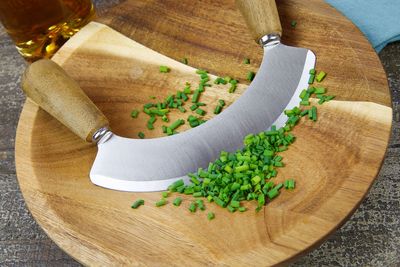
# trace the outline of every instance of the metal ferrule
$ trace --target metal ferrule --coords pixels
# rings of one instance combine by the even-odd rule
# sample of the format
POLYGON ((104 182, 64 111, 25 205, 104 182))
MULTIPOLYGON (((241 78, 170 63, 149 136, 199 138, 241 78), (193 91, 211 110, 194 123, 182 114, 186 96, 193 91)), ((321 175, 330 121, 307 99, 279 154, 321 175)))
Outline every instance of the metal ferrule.
POLYGON ((112 133, 108 127, 102 127, 95 132, 92 137, 92 142, 96 144, 98 144, 107 141, 112 135, 112 133))
POLYGON ((280 35, 276 33, 272 33, 264 36, 260 38, 259 43, 262 47, 267 47, 274 46, 280 43, 280 35))

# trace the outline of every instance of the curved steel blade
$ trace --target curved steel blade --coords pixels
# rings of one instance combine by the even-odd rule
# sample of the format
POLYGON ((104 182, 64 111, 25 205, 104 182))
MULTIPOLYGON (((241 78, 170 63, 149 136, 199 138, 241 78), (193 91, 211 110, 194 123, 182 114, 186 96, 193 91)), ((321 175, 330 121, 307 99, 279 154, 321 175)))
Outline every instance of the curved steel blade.
POLYGON ((264 49, 264 57, 260 68, 254 80, 240 98, 220 114, 203 124, 193 129, 172 136, 150 139, 129 139, 114 135, 98 145, 98 153, 90 173, 91 181, 95 184, 112 189, 136 192, 165 190, 171 183, 178 179, 185 178, 187 173, 194 172, 200 167, 204 168, 218 157, 221 151, 232 152, 242 147, 243 138, 250 133, 256 133, 266 130, 272 125, 283 126, 286 120, 282 112, 287 108, 292 108, 298 104, 300 91, 308 86, 309 70, 315 66, 315 56, 310 50, 291 47, 280 44, 273 47, 264 49))

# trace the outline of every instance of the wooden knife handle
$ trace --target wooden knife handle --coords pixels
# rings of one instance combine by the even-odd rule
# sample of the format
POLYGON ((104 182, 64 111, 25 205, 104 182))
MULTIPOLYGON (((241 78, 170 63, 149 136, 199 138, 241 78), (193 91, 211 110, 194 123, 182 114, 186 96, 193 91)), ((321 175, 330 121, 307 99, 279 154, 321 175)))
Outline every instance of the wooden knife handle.
POLYGON ((260 38, 268 34, 277 34, 282 35, 282 29, 276 5, 275 0, 236 0, 236 4, 244 17, 253 37, 258 44, 260 38))
POLYGON ((22 87, 27 96, 42 108, 80 137, 88 142, 92 142, 92 136, 97 130, 108 125, 108 120, 82 90, 78 84, 58 65, 54 62, 46 59, 42 59, 31 64, 26 70, 22 79, 22 87))

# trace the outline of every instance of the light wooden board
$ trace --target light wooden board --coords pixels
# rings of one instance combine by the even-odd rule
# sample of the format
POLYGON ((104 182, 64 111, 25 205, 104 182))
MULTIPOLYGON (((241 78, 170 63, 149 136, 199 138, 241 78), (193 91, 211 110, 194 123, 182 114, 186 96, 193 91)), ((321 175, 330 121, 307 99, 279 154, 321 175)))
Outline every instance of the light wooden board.
MULTIPOLYGON (((377 175, 387 146, 391 125, 390 97, 385 75, 378 58, 368 42, 351 23, 322 1, 287 0, 278 3, 286 44, 307 47, 317 54, 317 68, 329 72, 324 84, 338 99, 319 107, 319 119, 317 123, 304 121, 294 130, 297 140, 288 151, 282 153, 286 167, 279 171, 277 182, 289 177, 295 177, 298 185, 296 191, 283 193, 260 213, 233 214, 214 205, 207 205, 208 211, 216 212, 216 220, 207 222, 205 211, 192 214, 187 210, 188 201, 186 197, 180 209, 170 205, 160 208, 154 207, 154 202, 160 198, 160 193, 124 193, 96 187, 89 182, 88 173, 97 149, 86 144, 30 101, 25 104, 18 128, 16 143, 16 160, 18 177, 23 194, 32 213, 42 227, 57 244, 77 260, 87 265, 206 266, 218 265, 235 266, 258 265, 262 266, 288 262, 319 244, 348 218, 360 203, 377 175), (138 197, 146 199, 146 205, 137 210, 131 210, 130 203, 138 197), (299 21, 296 29, 289 28, 292 19, 299 21)), ((262 52, 248 33, 243 20, 231 1, 132 1, 125 2, 98 20, 152 49, 177 60, 187 56, 190 66, 208 69, 212 74, 237 77, 243 82, 248 70, 256 70, 261 60, 262 52), (245 56, 253 59, 250 67, 241 63, 245 56)), ((160 74, 157 69, 160 62, 152 60, 154 54, 144 48, 138 53, 138 45, 123 37, 109 38, 110 30, 102 28, 94 34, 67 44, 54 58, 82 87, 89 96, 110 120, 112 129, 119 135, 136 137, 138 131, 143 130, 148 137, 161 136, 161 131, 145 131, 146 116, 141 115, 134 121, 128 116, 132 109, 150 101, 149 97, 154 94, 159 99, 183 87, 185 82, 198 80, 191 68, 157 55, 158 59, 174 66, 170 74, 160 74)), ((246 87, 242 85, 236 94, 230 95, 224 87, 209 87, 202 100, 208 103, 211 111, 218 97, 233 102, 246 87)), ((178 112, 173 117, 182 117, 178 112)))

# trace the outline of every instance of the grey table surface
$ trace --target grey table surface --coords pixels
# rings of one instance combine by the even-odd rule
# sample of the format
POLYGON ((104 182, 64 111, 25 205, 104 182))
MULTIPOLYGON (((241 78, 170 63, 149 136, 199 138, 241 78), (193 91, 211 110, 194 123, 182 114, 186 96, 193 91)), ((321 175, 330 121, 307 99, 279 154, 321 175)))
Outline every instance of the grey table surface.
MULTIPOLYGON (((361 205, 350 219, 334 234, 327 239, 320 247, 298 260, 293 266, 400 266, 400 113, 400 42, 389 44, 379 55, 387 75, 392 94, 393 108, 393 122, 392 135, 383 165, 374 185, 361 205)), ((32 217, 26 206, 18 185, 15 168, 14 147, 17 123, 25 98, 19 87, 20 78, 25 66, 24 60, 19 56, 4 29, 0 27, 0 266, 81 266, 77 262, 65 253, 45 234, 32 217)), ((119 1, 104 1, 94 1, 100 13, 112 5, 119 1)))

